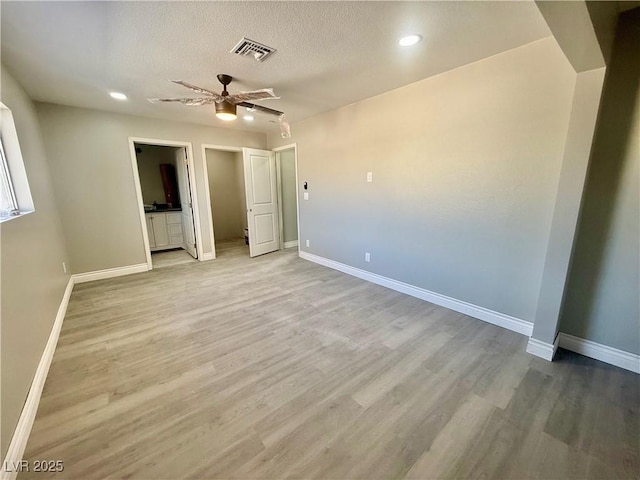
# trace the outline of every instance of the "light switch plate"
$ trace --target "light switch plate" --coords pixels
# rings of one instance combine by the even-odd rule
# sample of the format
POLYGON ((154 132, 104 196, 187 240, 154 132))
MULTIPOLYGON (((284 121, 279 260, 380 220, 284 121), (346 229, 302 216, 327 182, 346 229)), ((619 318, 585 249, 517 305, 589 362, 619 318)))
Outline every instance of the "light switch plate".
POLYGON ((370 183, 372 182, 372 172, 367 172, 367 182, 370 183))
POLYGON ((304 200, 308 200, 309 198, 309 194, 308 192, 304 192, 303 195, 304 200))

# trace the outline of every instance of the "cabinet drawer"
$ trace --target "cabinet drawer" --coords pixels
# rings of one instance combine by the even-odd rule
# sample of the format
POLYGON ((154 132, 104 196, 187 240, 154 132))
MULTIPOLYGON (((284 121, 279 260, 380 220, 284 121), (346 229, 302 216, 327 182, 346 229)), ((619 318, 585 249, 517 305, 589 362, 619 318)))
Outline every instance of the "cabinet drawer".
POLYGON ((179 235, 170 235, 169 237, 169 241, 171 245, 182 245, 184 244, 183 235, 181 234, 179 235))
POLYGON ((180 224, 168 224, 168 227, 169 235, 182 235, 182 225, 180 224))
POLYGON ((167 224, 174 225, 172 224, 177 224, 181 225, 182 223, 182 218, 181 220, 182 214, 180 213, 167 213, 166 216, 167 220, 167 224))

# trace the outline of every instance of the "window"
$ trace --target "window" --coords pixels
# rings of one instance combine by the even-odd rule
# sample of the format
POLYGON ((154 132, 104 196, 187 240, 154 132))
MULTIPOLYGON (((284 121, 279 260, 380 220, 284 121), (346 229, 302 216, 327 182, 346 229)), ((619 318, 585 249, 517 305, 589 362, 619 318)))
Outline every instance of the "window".
POLYGON ((5 219, 19 214, 19 209, 7 162, 3 144, 0 139, 0 211, 0 218, 5 219))
POLYGON ((0 103, 0 222, 4 222, 34 211, 33 203, 26 174, 25 168, 12 113, 4 104, 0 103))

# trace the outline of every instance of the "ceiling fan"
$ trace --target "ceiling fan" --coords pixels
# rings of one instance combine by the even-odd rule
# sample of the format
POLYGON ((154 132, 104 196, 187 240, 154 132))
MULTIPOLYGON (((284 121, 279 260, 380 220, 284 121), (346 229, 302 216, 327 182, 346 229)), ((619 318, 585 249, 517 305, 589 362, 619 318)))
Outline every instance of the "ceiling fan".
POLYGON ((281 129, 282 138, 290 138, 290 128, 283 112, 249 102, 249 100, 278 99, 271 88, 231 94, 227 91, 227 87, 233 79, 230 75, 224 74, 218 74, 217 78, 223 86, 223 91, 219 94, 210 90, 190 84, 181 80, 172 80, 172 82, 183 86, 191 90, 205 96, 193 98, 189 97, 183 98, 151 98, 147 100, 152 103, 178 102, 188 106, 200 106, 204 105, 215 104, 216 116, 221 119, 227 121, 235 120, 237 117, 237 106, 245 107, 251 111, 258 111, 278 117, 281 129))

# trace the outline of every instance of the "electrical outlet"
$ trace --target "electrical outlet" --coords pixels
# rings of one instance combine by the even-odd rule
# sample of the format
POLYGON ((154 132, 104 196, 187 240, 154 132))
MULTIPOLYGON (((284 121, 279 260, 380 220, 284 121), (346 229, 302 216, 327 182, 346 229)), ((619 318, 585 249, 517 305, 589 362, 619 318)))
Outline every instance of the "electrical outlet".
POLYGON ((309 192, 304 192, 303 194, 303 198, 304 200, 308 200, 309 198, 309 192))
POLYGON ((370 183, 372 182, 372 172, 367 172, 367 182, 370 183))
POLYGON ((310 242, 307 238, 306 243, 306 247, 310 247, 310 242))
POLYGON ((62 262, 62 266, 64 274, 65 273, 67 273, 67 267, 65 262, 62 262))
POLYGON ((367 252, 365 254, 365 260, 366 262, 370 262, 370 254, 371 253, 367 252))

